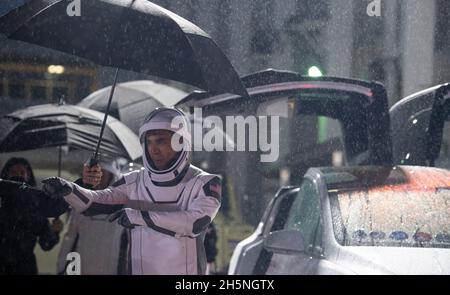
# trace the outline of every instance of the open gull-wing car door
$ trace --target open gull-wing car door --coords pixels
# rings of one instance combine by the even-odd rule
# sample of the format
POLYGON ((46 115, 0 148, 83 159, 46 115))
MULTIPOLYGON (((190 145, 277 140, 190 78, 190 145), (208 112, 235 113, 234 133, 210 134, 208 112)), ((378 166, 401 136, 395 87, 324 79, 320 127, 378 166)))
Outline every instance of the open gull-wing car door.
MULTIPOLYGON (((195 107, 203 108, 203 115, 213 114, 258 115, 280 115, 280 111, 270 112, 270 110, 287 110, 286 116, 292 118, 310 115, 321 117, 315 122, 309 122, 316 126, 307 126, 303 129, 316 131, 315 142, 311 142, 313 146, 332 138, 332 126, 334 122, 328 122, 320 118, 329 118, 336 121, 341 125, 343 146, 348 164, 390 164, 392 159, 391 144, 389 130, 389 119, 385 87, 378 83, 344 78, 326 77, 317 78, 305 77, 293 72, 268 70, 249 75, 242 78, 243 84, 247 87, 250 97, 246 98, 234 95, 222 95, 210 97, 206 92, 195 92, 181 101, 177 106, 191 109, 195 107)), ((280 130, 280 136, 293 135, 282 133, 287 130, 280 130)), ((310 152, 317 152, 317 147, 310 147, 310 152)), ((299 138, 304 137, 301 133, 296 134, 299 138)), ((304 156, 315 156, 305 154, 304 156)))
MULTIPOLYGON (((315 78, 302 76, 294 72, 267 70, 240 78, 249 93, 249 97, 225 94, 212 97, 206 93, 194 93, 184 99, 177 105, 195 117, 196 111, 201 108, 203 118, 210 116, 217 116, 224 120, 240 116, 244 118, 265 116, 269 118, 275 116, 279 118, 279 127, 271 123, 270 137, 276 137, 277 141, 272 140, 271 151, 250 151, 194 152, 193 160, 195 164, 202 166, 206 165, 210 171, 221 174, 224 178, 224 187, 233 189, 224 193, 237 199, 238 207, 244 221, 256 226, 260 220, 266 204, 274 196, 280 185, 296 185, 308 168, 320 166, 363 165, 390 165, 392 161, 392 149, 389 128, 390 124, 386 92, 383 86, 378 83, 344 78, 326 77, 315 78), (261 155, 270 152, 278 156, 274 161, 263 162, 261 155)), ((239 131, 244 131, 247 147, 251 139, 247 128, 235 128, 233 140, 238 140, 239 131)), ((223 211, 229 213, 228 199, 224 198, 223 211)), ((231 134, 224 123, 224 134, 231 134)))
POLYGON ((390 111, 391 121, 391 133, 393 144, 393 159, 395 164, 429 166, 437 166, 446 168, 450 168, 449 143, 450 145, 450 83, 435 86, 411 95, 401 100, 391 107, 390 111))

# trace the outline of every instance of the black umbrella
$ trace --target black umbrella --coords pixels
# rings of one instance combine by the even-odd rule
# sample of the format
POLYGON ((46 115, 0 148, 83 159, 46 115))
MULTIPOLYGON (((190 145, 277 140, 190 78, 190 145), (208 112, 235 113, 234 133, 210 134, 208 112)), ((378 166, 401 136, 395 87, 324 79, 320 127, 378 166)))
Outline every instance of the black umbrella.
MULTIPOLYGON (((142 80, 140 81, 133 81, 117 84, 111 104, 110 110, 110 114, 122 122, 136 133, 137 133, 146 116, 154 109, 161 106, 170 106, 174 105, 183 98, 188 95, 188 92, 166 84, 148 80, 142 80)), ((78 105, 84 107, 102 112, 106 112, 109 97, 112 86, 108 86, 92 93, 81 101, 78 105)))
MULTIPOLYGON (((26 108, 7 115, 0 119, 0 152, 9 152, 30 150, 38 148, 68 146, 73 148, 91 151, 95 150, 98 140, 104 114, 96 111, 77 106, 69 105, 53 105, 47 104, 26 108)), ((123 157, 131 160, 135 160, 141 156, 142 151, 138 137, 127 127, 123 123, 111 117, 106 122, 102 143, 99 149, 100 153, 108 157, 123 157)))
POLYGON ((117 68, 96 150, 89 165, 95 165, 109 108, 117 80, 119 68, 140 72, 190 84, 214 93, 231 93, 247 96, 246 90, 230 62, 219 48, 207 34, 195 25, 175 14, 146 0, 97 0, 83 1, 83 8, 79 16, 71 16, 68 12, 68 2, 61 0, 32 0, 0 18, 0 32, 11 38, 54 49, 90 60, 103 65, 117 68))
POLYGON ((247 92, 230 62, 208 34, 192 23, 165 9, 146 0, 97 0, 81 1, 80 16, 69 16, 67 11, 70 2, 59 0, 32 0, 0 18, 0 32, 11 38, 57 50, 90 60, 98 64, 144 73, 189 84, 214 93, 232 93, 246 96, 247 92))

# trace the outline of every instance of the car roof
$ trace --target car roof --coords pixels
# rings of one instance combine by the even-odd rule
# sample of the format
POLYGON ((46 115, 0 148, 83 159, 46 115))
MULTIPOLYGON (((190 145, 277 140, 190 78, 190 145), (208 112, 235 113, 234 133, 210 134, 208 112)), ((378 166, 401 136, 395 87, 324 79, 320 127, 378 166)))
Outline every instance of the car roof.
POLYGON ((318 81, 316 80, 335 82, 349 83, 359 85, 368 88, 372 86, 372 82, 358 79, 353 79, 349 78, 328 76, 317 77, 303 76, 296 72, 269 68, 265 70, 255 72, 241 77, 242 82, 245 87, 248 88, 270 84, 293 81, 318 81))
POLYGON ((434 191, 440 188, 450 189, 450 170, 431 167, 413 166, 355 166, 353 167, 323 167, 315 168, 320 172, 320 177, 325 183, 328 190, 336 190, 371 189, 407 190, 434 191))

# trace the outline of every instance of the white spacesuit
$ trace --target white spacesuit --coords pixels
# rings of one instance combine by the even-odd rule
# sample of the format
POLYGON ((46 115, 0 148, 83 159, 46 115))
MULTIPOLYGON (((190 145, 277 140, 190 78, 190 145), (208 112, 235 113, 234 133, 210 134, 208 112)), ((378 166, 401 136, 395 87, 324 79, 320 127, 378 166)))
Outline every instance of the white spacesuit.
POLYGON ((194 166, 189 164, 187 147, 190 143, 189 124, 181 112, 172 108, 160 108, 151 113, 139 131, 143 150, 144 169, 126 174, 109 188, 97 191, 88 190, 59 178, 44 181, 48 191, 56 192, 62 188, 71 188, 61 195, 70 205, 85 215, 103 214, 116 212, 120 224, 131 228, 131 264, 132 274, 205 274, 206 260, 203 242, 205 229, 218 212, 221 198, 221 182, 219 177, 205 172, 194 166), (149 130, 169 130, 182 137, 182 149, 171 162, 170 168, 162 171, 157 169, 147 151, 146 135, 149 130), (173 124, 175 118, 183 124, 173 124))

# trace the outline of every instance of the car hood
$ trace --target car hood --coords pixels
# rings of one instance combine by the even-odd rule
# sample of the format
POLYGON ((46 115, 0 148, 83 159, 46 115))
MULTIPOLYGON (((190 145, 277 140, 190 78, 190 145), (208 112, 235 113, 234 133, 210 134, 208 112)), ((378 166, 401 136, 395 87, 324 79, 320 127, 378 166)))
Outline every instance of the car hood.
POLYGON ((450 248, 420 248, 398 247, 382 247, 348 246, 339 248, 336 254, 335 261, 338 265, 342 266, 354 273, 359 274, 391 274, 414 275, 439 275, 443 274, 450 275, 450 248))

